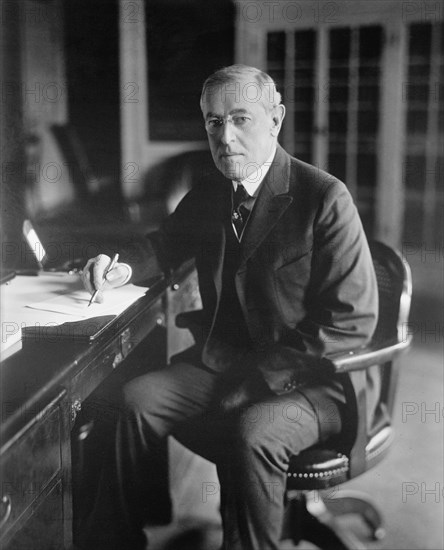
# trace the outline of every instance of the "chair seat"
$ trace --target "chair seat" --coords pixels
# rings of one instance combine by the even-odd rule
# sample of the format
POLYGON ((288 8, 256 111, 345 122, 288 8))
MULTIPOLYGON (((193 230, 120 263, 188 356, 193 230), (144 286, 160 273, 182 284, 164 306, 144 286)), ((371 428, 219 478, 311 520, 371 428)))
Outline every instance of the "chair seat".
POLYGON ((390 426, 386 426, 378 431, 370 440, 366 447, 366 457, 367 469, 371 468, 381 461, 386 455, 395 437, 394 429, 390 426))
POLYGON ((323 448, 312 448, 292 457, 287 475, 287 490, 310 490, 327 488, 344 482, 348 480, 349 461, 347 456, 334 450, 323 448))
MULTIPOLYGON (((349 479, 349 460, 348 456, 333 449, 313 447, 291 458, 287 478, 287 490, 316 490, 325 489, 343 483, 349 479)), ((385 426, 372 437, 366 447, 366 469, 369 469, 378 463, 386 454, 394 438, 394 433, 391 426, 385 426)))

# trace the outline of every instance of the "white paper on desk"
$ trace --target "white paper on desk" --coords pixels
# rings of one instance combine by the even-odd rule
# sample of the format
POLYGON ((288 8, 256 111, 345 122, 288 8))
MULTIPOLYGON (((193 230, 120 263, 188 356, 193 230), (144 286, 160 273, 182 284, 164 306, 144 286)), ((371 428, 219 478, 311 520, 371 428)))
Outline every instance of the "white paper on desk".
POLYGON ((39 310, 56 312, 72 316, 73 315, 85 319, 102 315, 119 314, 123 311, 139 298, 143 296, 148 289, 144 287, 135 286, 130 284, 117 288, 105 291, 104 295, 105 300, 102 304, 95 302, 88 307, 91 296, 86 290, 78 290, 65 293, 59 293, 53 297, 40 302, 30 303, 26 307, 39 310))

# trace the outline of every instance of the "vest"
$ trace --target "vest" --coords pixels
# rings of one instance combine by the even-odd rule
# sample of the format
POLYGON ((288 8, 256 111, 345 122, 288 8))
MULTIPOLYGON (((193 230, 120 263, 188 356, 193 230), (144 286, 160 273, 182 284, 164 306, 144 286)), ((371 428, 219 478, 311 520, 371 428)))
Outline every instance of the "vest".
POLYGON ((226 243, 223 267, 221 296, 218 310, 213 332, 219 339, 231 345, 238 347, 245 347, 251 344, 251 341, 239 301, 235 285, 235 274, 239 266, 240 258, 240 244, 235 234, 230 220, 228 220, 226 226, 226 243))

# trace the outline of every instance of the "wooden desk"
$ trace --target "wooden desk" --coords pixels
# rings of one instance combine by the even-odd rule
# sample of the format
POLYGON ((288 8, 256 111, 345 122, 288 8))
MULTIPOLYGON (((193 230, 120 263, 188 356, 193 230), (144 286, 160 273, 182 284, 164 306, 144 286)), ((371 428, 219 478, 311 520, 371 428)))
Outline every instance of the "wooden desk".
POLYGON ((72 548, 72 493, 71 429, 85 399, 115 370, 125 364, 124 359, 157 327, 166 331, 168 284, 162 277, 151 283, 147 295, 134 303, 94 342, 58 341, 23 343, 22 349, 5 360, 1 367, 2 397, 2 420, 0 434, 0 458, 2 487, 0 548, 7 550, 37 550, 68 549, 72 548))

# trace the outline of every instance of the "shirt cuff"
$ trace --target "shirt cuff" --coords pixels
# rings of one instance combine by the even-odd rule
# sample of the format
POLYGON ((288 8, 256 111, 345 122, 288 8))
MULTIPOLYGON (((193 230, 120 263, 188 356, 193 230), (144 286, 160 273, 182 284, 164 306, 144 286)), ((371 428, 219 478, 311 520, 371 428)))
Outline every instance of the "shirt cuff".
POLYGON ((120 284, 119 286, 122 286, 128 283, 128 282, 131 278, 132 274, 132 269, 130 265, 125 263, 119 263, 119 267, 125 267, 127 270, 127 274, 125 278, 120 284))

